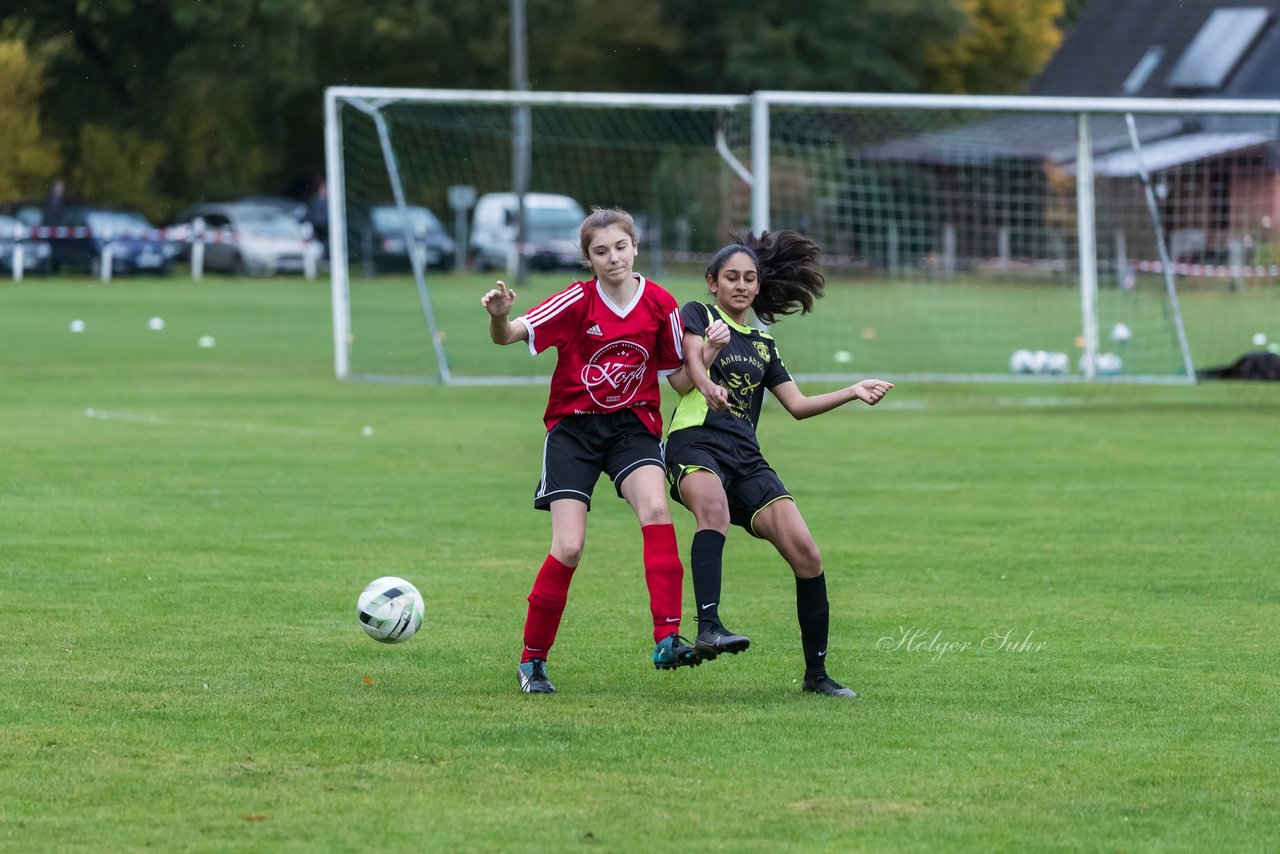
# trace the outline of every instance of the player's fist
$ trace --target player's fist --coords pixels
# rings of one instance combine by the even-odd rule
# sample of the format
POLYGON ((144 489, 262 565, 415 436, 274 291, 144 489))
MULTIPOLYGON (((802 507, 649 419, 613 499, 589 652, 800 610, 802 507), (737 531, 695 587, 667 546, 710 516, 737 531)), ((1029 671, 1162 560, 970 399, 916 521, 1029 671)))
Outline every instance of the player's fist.
POLYGON ((730 329, 724 321, 716 319, 707 327, 704 349, 708 362, 715 357, 722 348, 728 344, 730 337, 730 329))
POLYGON ((502 281, 496 281, 497 287, 488 291, 482 298, 482 305, 492 317, 503 317, 508 316, 515 301, 516 295, 515 290, 509 290, 502 281))
POLYGON ((709 387, 703 390, 703 395, 710 410, 720 412, 725 411, 729 409, 729 393, 724 387, 717 384, 711 384, 709 387))
POLYGON ((880 401, 890 389, 894 387, 892 383, 877 379, 868 379, 859 382, 852 387, 855 398, 863 401, 869 405, 874 405, 880 401))

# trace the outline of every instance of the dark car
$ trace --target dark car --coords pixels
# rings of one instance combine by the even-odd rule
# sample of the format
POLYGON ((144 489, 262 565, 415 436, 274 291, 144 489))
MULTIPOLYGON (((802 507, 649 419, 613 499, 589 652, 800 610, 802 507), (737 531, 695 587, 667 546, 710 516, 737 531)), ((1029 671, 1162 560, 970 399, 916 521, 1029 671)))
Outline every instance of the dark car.
MULTIPOLYGON (((356 245, 352 247, 353 261, 364 263, 366 271, 387 272, 411 270, 409 251, 403 220, 397 207, 391 203, 371 207, 357 234, 356 245)), ((410 227, 410 238, 423 254, 424 266, 431 269, 450 270, 455 262, 455 244, 436 215, 426 207, 409 204, 406 208, 410 227)))
POLYGON ((109 243, 111 247, 111 273, 116 274, 149 273, 169 276, 178 247, 153 226, 143 215, 137 212, 80 205, 66 207, 57 223, 43 223, 56 229, 49 238, 52 248, 52 266, 59 270, 66 268, 86 271, 95 276, 100 273, 104 247, 109 243))
POLYGON ((14 271, 15 248, 20 242, 22 247, 22 273, 43 273, 51 272, 51 246, 47 241, 29 239, 30 229, 14 217, 0 214, 0 275, 11 276, 14 271))

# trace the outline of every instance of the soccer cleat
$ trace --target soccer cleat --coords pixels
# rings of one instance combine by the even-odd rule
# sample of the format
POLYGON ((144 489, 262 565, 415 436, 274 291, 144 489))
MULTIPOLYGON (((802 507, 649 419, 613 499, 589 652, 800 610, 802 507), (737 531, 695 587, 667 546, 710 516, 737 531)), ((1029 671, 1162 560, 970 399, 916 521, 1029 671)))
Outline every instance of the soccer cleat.
POLYGON ((695 650, 700 660, 706 661, 713 660, 721 654, 727 653, 735 655, 747 649, 750 645, 750 640, 745 636, 733 634, 721 625, 717 625, 699 632, 695 641, 695 650))
POLYGON ((839 697, 853 699, 858 697, 857 693, 841 685, 826 674, 812 677, 806 677, 803 681, 803 691, 834 697, 839 697))
POLYGON ((546 663, 544 659, 533 659, 519 665, 517 670, 521 691, 527 693, 554 693, 555 689, 547 676, 545 667, 546 663))
POLYGON ((656 644, 653 655, 654 666, 658 669, 673 669, 686 666, 699 666, 701 661, 694 648, 688 645, 687 640, 673 633, 656 644))

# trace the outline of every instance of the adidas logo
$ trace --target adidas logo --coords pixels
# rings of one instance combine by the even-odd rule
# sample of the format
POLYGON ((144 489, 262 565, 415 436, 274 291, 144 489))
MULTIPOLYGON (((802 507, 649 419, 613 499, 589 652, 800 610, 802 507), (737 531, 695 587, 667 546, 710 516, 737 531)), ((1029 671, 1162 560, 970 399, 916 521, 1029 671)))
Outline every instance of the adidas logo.
POLYGON ((587 334, 592 336, 603 337, 603 333, 601 329, 598 324, 594 324, 587 330, 587 334))

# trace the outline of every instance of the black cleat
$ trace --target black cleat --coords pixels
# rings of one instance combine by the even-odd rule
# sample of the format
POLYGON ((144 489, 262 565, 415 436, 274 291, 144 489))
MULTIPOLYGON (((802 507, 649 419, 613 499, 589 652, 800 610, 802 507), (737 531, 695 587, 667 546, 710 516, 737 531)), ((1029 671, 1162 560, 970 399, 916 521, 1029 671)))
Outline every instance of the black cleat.
POLYGON ((546 662, 542 659, 533 659, 519 665, 517 670, 521 691, 527 693, 554 693, 555 689, 547 676, 545 668, 546 662))
POLYGON ((704 661, 714 660, 721 654, 727 653, 735 655, 747 649, 751 645, 748 637, 731 633, 721 625, 717 625, 700 631, 695 642, 695 649, 699 658, 704 661))
POLYGON ((654 666, 658 669, 673 669, 689 666, 697 666, 701 664, 701 660, 693 647, 688 645, 687 640, 673 633, 657 643, 654 650, 653 657, 654 666))
POLYGON ((803 684, 803 691, 822 695, 852 699, 857 698, 857 693, 841 685, 826 674, 813 677, 805 677, 803 684))

